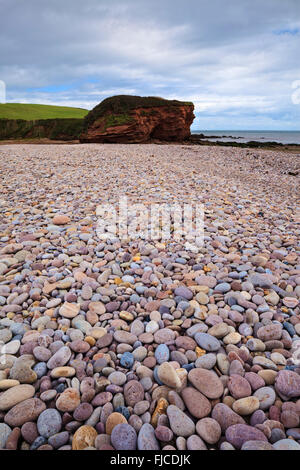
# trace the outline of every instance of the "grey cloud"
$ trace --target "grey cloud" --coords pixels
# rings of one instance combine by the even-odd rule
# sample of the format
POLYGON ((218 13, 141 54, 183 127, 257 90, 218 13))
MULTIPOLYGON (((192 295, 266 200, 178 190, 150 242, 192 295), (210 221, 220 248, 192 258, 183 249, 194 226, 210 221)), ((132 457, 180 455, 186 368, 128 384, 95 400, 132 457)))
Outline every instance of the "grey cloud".
POLYGON ((299 108, 291 103, 291 83, 300 78, 298 62, 300 35, 287 33, 300 27, 300 0, 190 0, 186 2, 175 0, 73 0, 26 0, 0 0, 0 78, 6 82, 8 101, 43 102, 91 107, 110 94, 131 93, 190 99, 196 103, 197 127, 207 128, 213 122, 216 129, 221 123, 228 128, 239 125, 244 128, 264 120, 270 128, 298 128, 299 108), (66 91, 54 90, 65 85, 66 91))

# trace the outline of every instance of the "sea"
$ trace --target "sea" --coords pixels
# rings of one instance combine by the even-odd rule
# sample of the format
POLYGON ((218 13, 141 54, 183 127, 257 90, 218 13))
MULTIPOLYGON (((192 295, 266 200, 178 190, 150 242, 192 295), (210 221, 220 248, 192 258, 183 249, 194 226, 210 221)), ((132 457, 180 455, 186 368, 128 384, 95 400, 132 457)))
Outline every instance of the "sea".
POLYGON ((213 136, 215 137, 209 139, 210 141, 237 142, 246 143, 250 141, 265 142, 276 142, 284 144, 296 144, 300 145, 300 131, 263 131, 247 130, 243 131, 227 130, 192 130, 192 134, 202 134, 208 137, 213 136))

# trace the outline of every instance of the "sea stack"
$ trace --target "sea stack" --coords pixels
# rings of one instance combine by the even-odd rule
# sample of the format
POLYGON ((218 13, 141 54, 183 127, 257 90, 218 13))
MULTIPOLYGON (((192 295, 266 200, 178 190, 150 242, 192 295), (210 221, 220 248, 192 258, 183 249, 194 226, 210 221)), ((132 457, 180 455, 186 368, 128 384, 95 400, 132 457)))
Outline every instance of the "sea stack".
POLYGON ((84 129, 80 137, 81 143, 143 143, 156 140, 163 141, 183 141, 189 139, 190 135, 190 127, 194 119, 194 105, 190 102, 183 102, 175 100, 168 100, 158 97, 145 97, 125 95, 111 97, 106 99, 89 112, 85 119, 84 129))

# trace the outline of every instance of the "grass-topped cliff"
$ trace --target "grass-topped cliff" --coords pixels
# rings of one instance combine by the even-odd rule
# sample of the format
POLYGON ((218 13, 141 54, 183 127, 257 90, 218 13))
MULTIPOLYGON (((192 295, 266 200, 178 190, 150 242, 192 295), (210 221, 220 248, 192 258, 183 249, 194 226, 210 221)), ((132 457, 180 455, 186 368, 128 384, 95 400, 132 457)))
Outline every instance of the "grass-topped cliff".
POLYGON ((80 137, 80 142, 136 143, 147 142, 151 140, 172 141, 182 141, 187 139, 190 135, 190 127, 195 117, 193 113, 194 109, 193 103, 174 100, 169 100, 158 97, 145 97, 126 95, 117 95, 104 100, 92 110, 88 114, 84 120, 83 132, 80 137))
POLYGON ((169 100, 158 97, 145 97, 126 95, 118 95, 116 96, 110 97, 104 100, 86 115, 84 122, 85 121, 84 127, 87 128, 91 123, 104 116, 108 116, 106 124, 107 127, 125 124, 131 121, 130 111, 140 108, 154 108, 159 107, 182 106, 184 105, 189 106, 193 106, 193 103, 189 102, 183 102, 176 100, 169 100))
POLYGON ((88 111, 80 108, 35 104, 8 103, 4 104, 0 104, 0 140, 15 139, 40 139, 63 140, 76 140, 82 131, 83 125, 83 118, 87 115, 88 111))
POLYGON ((45 119, 67 119, 74 118, 78 119, 83 118, 87 115, 88 112, 89 111, 81 108, 76 108, 70 107, 35 104, 9 103, 4 104, 0 104, 0 119, 20 119, 28 121, 38 120, 45 119))

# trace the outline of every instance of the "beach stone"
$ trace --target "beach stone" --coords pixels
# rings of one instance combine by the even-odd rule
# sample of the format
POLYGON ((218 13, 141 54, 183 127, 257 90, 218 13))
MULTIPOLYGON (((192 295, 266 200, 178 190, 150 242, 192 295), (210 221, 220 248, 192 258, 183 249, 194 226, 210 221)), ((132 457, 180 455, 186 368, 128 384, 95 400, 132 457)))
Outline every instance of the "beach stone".
POLYGON ((274 389, 270 387, 264 387, 260 388, 254 392, 253 396, 258 398, 259 400, 259 408, 262 410, 267 410, 274 404, 276 397, 276 395, 274 389))
POLYGON ((38 346, 33 349, 33 354, 35 358, 39 361, 43 362, 47 362, 50 358, 52 354, 51 355, 51 351, 46 348, 41 346, 38 346))
POLYGON ((125 384, 127 379, 125 374, 124 374, 121 372, 115 371, 117 372, 112 372, 108 377, 108 378, 112 384, 118 385, 121 386, 125 384))
POLYGON ((185 404, 192 416, 193 416, 199 419, 209 415, 211 411, 211 405, 208 399, 201 393, 193 387, 187 387, 182 390, 181 395, 183 399, 185 404))
POLYGON ((79 304, 69 303, 71 302, 66 302, 60 307, 59 312, 59 314, 65 318, 72 319, 76 317, 79 314, 80 306, 79 304))
POLYGON ((18 380, 8 379, 2 379, 4 380, 0 380, 0 391, 4 391, 14 387, 21 384, 20 383, 18 380))
POLYGON ((236 399, 244 398, 250 396, 251 394, 251 387, 249 383, 246 379, 239 375, 231 375, 228 380, 227 385, 232 396, 236 399))
POLYGON ((49 437, 48 442, 48 444, 52 446, 55 450, 56 449, 60 448, 68 443, 69 439, 69 433, 66 431, 64 431, 53 435, 49 437))
POLYGON ((106 308, 103 302, 97 301, 93 301, 89 303, 88 307, 90 312, 94 314, 101 315, 102 315, 106 312, 106 308))
POLYGON ((251 440, 246 442, 242 445, 241 450, 253 451, 257 451, 274 450, 273 446, 270 443, 263 441, 254 440, 254 441, 251 440))
POLYGON ((265 351, 266 347, 265 343, 259 339, 255 338, 252 338, 248 340, 246 344, 247 348, 251 351, 253 351, 257 352, 257 351, 261 352, 265 351))
POLYGON ((300 450, 300 444, 293 440, 289 439, 283 439, 278 441, 273 444, 273 449, 278 450, 287 450, 291 451, 300 450))
POLYGON ((220 397, 223 393, 224 389, 223 385, 221 381, 215 373, 209 370, 196 368, 191 370, 188 375, 188 379, 194 386, 198 390, 209 399, 215 399, 220 397))
POLYGON ((263 341, 264 342, 274 340, 280 340, 282 336, 282 326, 279 324, 269 324, 258 329, 257 334, 257 338, 263 341))
POLYGON ((184 286, 179 286, 181 287, 176 288, 174 292, 175 296, 177 296, 185 298, 187 300, 192 300, 193 298, 193 294, 191 290, 184 286))
POLYGON ((225 293, 229 291, 230 291, 231 287, 229 283, 221 283, 215 286, 215 291, 222 292, 220 293, 225 293))
POLYGON ((62 425, 62 421, 60 413, 54 409, 47 409, 40 414, 37 421, 37 428, 40 435, 46 438, 48 438, 53 435, 58 433, 61 429, 62 425))
POLYGON ((90 426, 85 425, 80 427, 76 430, 76 431, 73 437, 72 444, 72 450, 84 450, 89 447, 94 447, 95 441, 97 436, 97 432, 94 428, 90 426))
POLYGON ((277 376, 277 372, 273 370, 259 370, 257 375, 263 379, 266 385, 273 385, 277 376))
POLYGON ((1 330, 0 328, 0 345, 3 341, 3 343, 8 343, 12 338, 12 333, 9 329, 5 329, 1 330))
POLYGON ((30 444, 32 444, 38 436, 37 426, 35 422, 27 422, 21 426, 21 434, 24 440, 30 444))
MULTIPOLYGON (((111 435, 111 442, 115 450, 136 450, 137 444, 137 434, 134 428, 130 425, 126 423, 118 423, 113 429, 111 435)), ((143 440, 143 438, 140 439, 143 440)), ((157 449, 152 450, 158 450, 157 449)), ((139 449, 142 450, 144 449, 139 449)))
POLYGON ((248 382, 250 384, 253 391, 257 391, 256 390, 265 386, 265 382, 261 376, 253 372, 247 372, 244 377, 248 382))
POLYGON ((126 369, 131 369, 134 363, 134 355, 130 352, 127 351, 122 354, 120 361, 120 365, 123 367, 128 368, 126 369))
POLYGON ((34 357, 29 354, 25 354, 16 359, 10 371, 10 376, 9 374, 10 379, 18 380, 22 384, 31 384, 37 381, 37 374, 32 369, 32 367, 35 363, 34 357))
POLYGON ((165 362, 168 362, 170 354, 169 347, 164 344, 159 344, 156 349, 155 352, 155 357, 159 365, 165 362))
POLYGON ((114 412, 107 418, 106 423, 106 434, 111 435, 114 428, 116 426, 123 423, 127 423, 127 421, 125 417, 120 413, 116 412, 114 412))
POLYGON ((287 307, 293 309, 297 307, 299 303, 299 302, 296 298, 290 297, 285 297, 283 300, 283 304, 287 307))
POLYGON ((287 411, 282 411, 280 418, 281 422, 284 426, 286 428, 296 428, 299 424, 299 416, 297 412, 295 411, 289 410, 285 410, 287 411))
POLYGON ((185 350, 194 350, 197 345, 195 341, 191 338, 187 336, 180 336, 176 338, 175 343, 177 347, 177 348, 181 348, 185 350))
POLYGON ((170 442, 173 438, 173 434, 172 430, 165 426, 159 425, 155 430, 155 435, 158 440, 164 442, 170 442))
POLYGON ((113 336, 109 333, 106 334, 102 336, 98 339, 96 344, 99 349, 105 348, 109 346, 110 346, 113 340, 113 336))
POLYGON ((19 340, 13 340, 1 347, 1 344, 0 347, 0 353, 5 354, 12 354, 12 355, 16 354, 19 350, 21 344, 19 340))
POLYGON ((223 338, 223 342, 226 344, 238 344, 241 340, 242 336, 238 333, 237 332, 234 332, 230 333, 223 338))
POLYGON ((197 435, 193 435, 188 437, 186 442, 187 450, 195 450, 193 451, 202 450, 207 450, 207 448, 205 444, 201 438, 197 435))
POLYGON ((6 443, 8 439, 11 434, 12 430, 11 429, 8 425, 4 423, 0 423, 0 450, 1 450, 5 449, 6 443))
POLYGON ((200 357, 198 357, 195 363, 195 367, 198 368, 208 369, 208 370, 212 369, 215 365, 217 360, 217 356, 211 352, 200 357))
POLYGON ((173 431, 176 436, 187 437, 191 436, 195 431, 195 426, 192 420, 182 411, 177 407, 173 405, 169 405, 167 409, 167 413, 172 431, 173 431))
POLYGON ((67 364, 70 359, 71 355, 71 351, 69 347, 67 346, 63 346, 56 352, 54 354, 49 360, 47 364, 48 369, 53 369, 64 366, 67 364))
POLYGON ((137 340, 137 337, 131 333, 121 330, 117 330, 114 334, 114 338, 117 342, 122 343, 133 345, 137 340))
POLYGON ((221 436, 221 428, 218 422, 215 420, 211 418, 207 417, 208 418, 203 418, 198 421, 196 425, 196 430, 200 437, 208 444, 216 444, 219 440, 221 436))
POLYGON ((68 388, 57 398, 56 403, 56 407, 59 411, 66 412, 71 412, 73 411, 79 406, 80 402, 80 397, 79 393, 76 389, 72 388, 68 388))
POLYGON ((82 402, 77 408, 76 408, 73 414, 73 416, 76 421, 81 421, 79 422, 85 421, 89 419, 93 412, 93 406, 89 403, 82 402))
POLYGON ((53 224, 58 225, 64 225, 70 223, 71 221, 69 217, 65 215, 61 214, 58 214, 54 216, 53 221, 52 219, 53 224))
POLYGON ((53 378, 68 377, 72 377, 74 376, 76 372, 75 368, 66 366, 62 366, 64 367, 57 367, 51 370, 51 377, 53 378))
POLYGON ((228 334, 229 330, 227 323, 221 322, 213 326, 208 330, 208 334, 215 337, 219 339, 224 337, 228 334))
POLYGON ((225 432, 226 440, 231 444, 237 449, 241 449, 244 443, 248 441, 268 441, 264 433, 258 429, 252 427, 245 424, 237 424, 229 427, 225 432))
POLYGON ((275 388, 278 393, 286 399, 294 398, 300 396, 300 375, 299 375, 292 371, 286 370, 280 370, 276 377, 275 384, 275 388))
POLYGON ((9 426, 18 427, 22 426, 23 424, 27 422, 36 420, 41 413, 47 408, 44 402, 37 398, 31 398, 23 401, 11 408, 5 416, 5 421, 9 426))
POLYGON ((18 385, 7 390, 0 395, 0 410, 4 411, 8 410, 16 405, 21 402, 25 400, 29 399, 33 397, 35 393, 35 389, 32 385, 24 384, 22 385, 18 385))
POLYGON ((166 328, 162 328, 164 329, 159 330, 155 333, 154 334, 154 339, 157 344, 164 344, 168 343, 173 342, 175 338, 175 334, 173 330, 166 328))
POLYGON ((131 380, 125 384, 124 389, 124 395, 125 401, 128 406, 130 406, 134 407, 135 404, 143 400, 144 398, 144 389, 142 385, 138 381, 134 380, 131 380))
POLYGON ((217 403, 214 407, 212 411, 211 417, 216 420, 219 424, 223 433, 227 430, 226 429, 234 425, 239 424, 244 424, 245 420, 235 412, 228 406, 222 403, 217 403))
POLYGON ((240 415, 240 416, 244 416, 249 415, 255 412, 259 407, 260 402, 258 398, 254 396, 249 396, 251 397, 242 398, 234 402, 232 407, 234 411, 240 415))
POLYGON ((158 441, 155 435, 155 433, 154 429, 151 424, 147 423, 144 423, 141 428, 138 434, 137 445, 138 450, 159 450, 160 446, 158 441))
POLYGON ((157 370, 157 374, 159 379, 161 382, 169 387, 173 388, 178 389, 181 387, 181 383, 180 379, 175 370, 170 363, 166 362, 165 362, 159 366, 157 370))
POLYGON ((220 347, 220 343, 217 338, 206 333, 196 333, 194 337, 198 345, 203 349, 210 352, 217 351, 218 351, 220 347))

